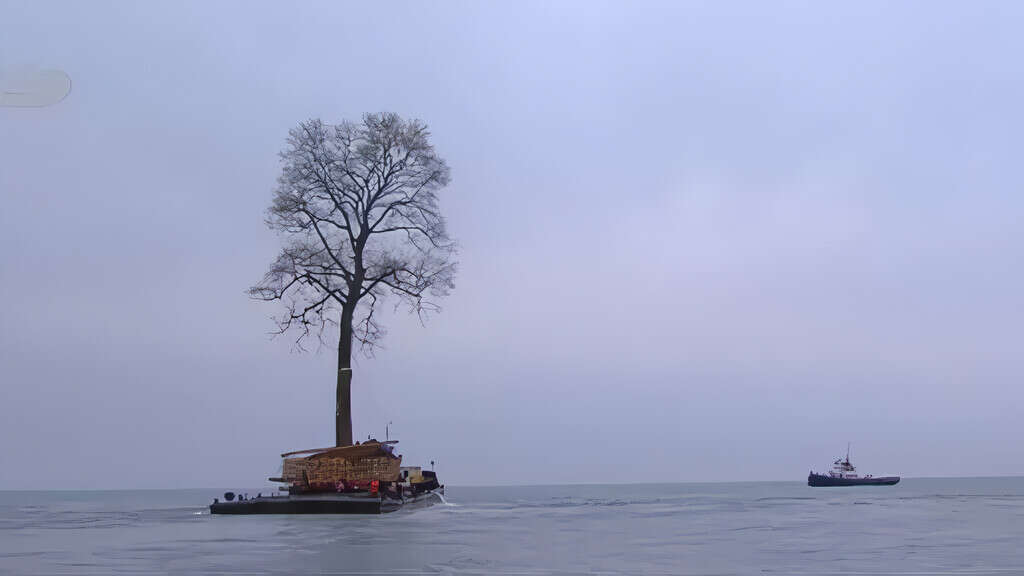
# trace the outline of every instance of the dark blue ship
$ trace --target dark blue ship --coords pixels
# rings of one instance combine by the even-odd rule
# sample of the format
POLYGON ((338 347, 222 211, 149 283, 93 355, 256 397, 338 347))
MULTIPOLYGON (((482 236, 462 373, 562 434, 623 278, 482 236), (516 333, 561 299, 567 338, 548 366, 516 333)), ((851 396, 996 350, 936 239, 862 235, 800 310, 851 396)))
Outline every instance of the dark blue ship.
POLYGON ((849 460, 849 447, 845 459, 837 459, 833 464, 832 470, 826 474, 820 474, 810 471, 808 478, 808 486, 817 487, 862 486, 885 486, 897 484, 900 480, 900 476, 875 477, 868 475, 862 476, 856 473, 856 469, 849 460))

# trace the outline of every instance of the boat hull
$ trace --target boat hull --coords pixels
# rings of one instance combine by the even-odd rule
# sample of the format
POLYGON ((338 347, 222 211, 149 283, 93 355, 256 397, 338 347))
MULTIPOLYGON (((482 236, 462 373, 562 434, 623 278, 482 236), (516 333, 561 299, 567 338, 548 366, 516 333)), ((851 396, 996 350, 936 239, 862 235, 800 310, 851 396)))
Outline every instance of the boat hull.
POLYGON ((819 474, 810 474, 808 477, 808 486, 815 487, 833 487, 856 486, 888 486, 897 484, 900 480, 899 476, 889 477, 843 478, 819 474))
POLYGON ((329 493, 262 497, 226 502, 215 501, 210 507, 210 514, 252 515, 257 514, 379 514, 393 512, 403 508, 420 508, 444 501, 438 491, 431 491, 402 499, 356 494, 333 494, 329 493))

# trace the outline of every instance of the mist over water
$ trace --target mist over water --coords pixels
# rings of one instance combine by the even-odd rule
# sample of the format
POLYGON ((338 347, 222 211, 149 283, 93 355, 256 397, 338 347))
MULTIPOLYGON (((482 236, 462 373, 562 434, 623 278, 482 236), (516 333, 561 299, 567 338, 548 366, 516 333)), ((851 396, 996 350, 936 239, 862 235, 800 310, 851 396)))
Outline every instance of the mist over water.
POLYGON ((380 516, 210 516, 205 506, 220 492, 211 490, 77 492, 0 492, 0 569, 17 574, 106 574, 119 572, 287 574, 298 573, 351 574, 686 574, 1008 574, 1024 572, 1024 559, 1019 550, 1024 522, 1024 478, 907 479, 891 488, 812 489, 798 482, 758 483, 504 487, 449 487, 446 505, 380 516))

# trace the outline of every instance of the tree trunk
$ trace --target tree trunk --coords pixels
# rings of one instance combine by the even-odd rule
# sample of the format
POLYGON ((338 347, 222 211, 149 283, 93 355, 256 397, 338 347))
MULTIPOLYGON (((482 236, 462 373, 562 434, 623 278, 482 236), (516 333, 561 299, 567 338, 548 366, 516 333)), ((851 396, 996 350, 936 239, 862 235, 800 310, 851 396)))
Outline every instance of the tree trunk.
POLYGON ((355 311, 346 306, 342 311, 338 352, 338 365, 336 399, 336 446, 348 446, 353 444, 351 409, 351 382, 352 378, 351 361, 353 328, 352 323, 355 311))

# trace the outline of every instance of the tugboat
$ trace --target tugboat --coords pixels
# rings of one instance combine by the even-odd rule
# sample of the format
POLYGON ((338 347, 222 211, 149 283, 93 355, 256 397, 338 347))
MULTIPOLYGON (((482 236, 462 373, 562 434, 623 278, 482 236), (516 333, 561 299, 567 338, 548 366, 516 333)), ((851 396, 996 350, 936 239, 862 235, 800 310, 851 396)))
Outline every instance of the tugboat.
POLYGON ((401 467, 401 456, 394 454, 395 440, 383 442, 369 440, 363 443, 350 446, 305 450, 283 454, 282 477, 268 479, 287 485, 279 489, 289 494, 249 497, 245 494, 225 493, 223 502, 216 498, 210 506, 210 514, 378 514, 391 512, 404 508, 419 508, 443 501, 444 486, 439 484, 435 472, 417 467, 401 467))
POLYGON ((817 487, 858 486, 864 485, 875 486, 896 485, 900 480, 900 476, 880 477, 874 477, 870 475, 861 476, 857 474, 856 469, 849 460, 849 445, 845 459, 837 459, 833 464, 832 470, 826 474, 820 474, 810 471, 808 478, 808 486, 817 487))

